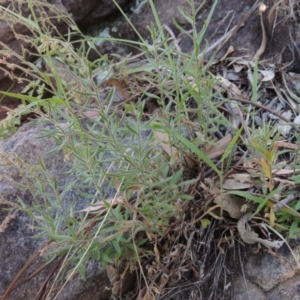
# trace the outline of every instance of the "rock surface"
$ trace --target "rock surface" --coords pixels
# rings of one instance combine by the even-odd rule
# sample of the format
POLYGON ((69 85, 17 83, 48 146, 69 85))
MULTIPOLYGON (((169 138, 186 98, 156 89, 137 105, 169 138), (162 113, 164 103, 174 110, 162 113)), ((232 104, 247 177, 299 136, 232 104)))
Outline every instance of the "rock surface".
MULTIPOLYGON (((52 175, 56 177, 59 186, 58 188, 61 192, 71 179, 70 177, 66 177, 65 173, 69 167, 63 160, 63 153, 57 152, 45 155, 45 153, 56 146, 55 141, 51 138, 38 138, 42 135, 41 126, 33 127, 29 124, 24 124, 15 135, 4 141, 0 141, 0 183, 0 224, 2 224, 8 213, 4 209, 9 207, 2 202, 9 201, 17 204, 19 196, 27 205, 33 201, 32 194, 27 190, 19 189, 14 186, 13 181, 21 183, 23 180, 17 168, 7 167, 5 159, 8 152, 12 156, 17 156, 29 164, 21 166, 28 175, 29 167, 38 165, 40 159, 44 160, 46 168, 50 170, 52 175)), ((2 295, 19 271, 41 246, 45 243, 45 239, 32 239, 37 232, 31 228, 32 222, 31 218, 26 214, 18 211, 16 217, 10 221, 0 234, 0 295, 2 295)), ((97 262, 91 262, 87 268, 87 280, 85 281, 78 276, 71 280, 62 291, 57 299, 63 300, 72 299, 89 299, 94 300, 105 299, 109 299, 110 295, 109 290, 105 290, 104 286, 109 286, 109 282, 105 272, 97 262)), ((34 299, 48 275, 53 265, 53 264, 35 276, 25 284, 16 289, 13 293, 8 296, 8 300, 22 299, 26 300, 34 299)), ((64 197, 65 203, 72 203, 75 196, 81 208, 88 206, 89 200, 81 197, 71 190, 64 197)), ((42 257, 38 257, 20 279, 20 282, 46 262, 42 257)), ((55 287, 57 292, 62 285, 58 283, 55 287)), ((15 160, 17 166, 17 160, 15 160)))
MULTIPOLYGON (((88 25, 92 24, 96 22, 103 21, 109 16, 118 11, 118 9, 113 1, 97 0, 91 0, 87 1, 83 0, 61 0, 61 3, 68 13, 70 13, 76 22, 80 25, 88 25)), ((119 6, 123 7, 130 0, 116 0, 116 2, 119 6)))
MULTIPOLYGON (((217 57, 224 55, 230 45, 242 55, 252 58, 261 45, 262 39, 262 30, 258 10, 257 8, 244 23, 219 50, 219 46, 223 43, 217 43, 226 33, 241 21, 246 14, 250 11, 254 4, 253 0, 233 1, 219 0, 202 40, 200 50, 203 51, 207 45, 218 44, 212 51, 208 52, 205 58, 208 59, 213 55, 213 51, 217 51, 217 57)), ((262 57, 264 59, 277 57, 277 61, 284 63, 291 63, 290 67, 300 71, 299 39, 297 37, 297 31, 299 20, 291 27, 291 22, 283 18, 288 12, 284 11, 278 12, 277 26, 270 26, 268 22, 268 9, 263 16, 267 40, 266 49, 262 57)), ((174 24, 174 20, 185 30, 189 30, 190 26, 187 20, 180 14, 179 9, 183 9, 190 14, 191 9, 185 0, 156 0, 155 4, 161 24, 168 26, 174 33, 182 50, 188 53, 192 51, 194 47, 191 39, 177 28, 174 24)), ((133 40, 138 39, 133 29, 121 18, 116 15, 116 18, 99 24, 92 27, 88 32, 100 37, 112 37, 133 40)), ((138 8, 132 7, 129 13, 130 19, 132 23, 143 38, 151 41, 149 30, 150 24, 155 22, 150 5, 147 1, 142 1, 138 8)), ((214 1, 210 0, 205 2, 202 8, 197 15, 196 27, 199 33, 203 29, 205 20, 206 21, 214 1)), ((100 44, 99 48, 102 53, 117 53, 124 54, 124 48, 111 43, 106 42, 100 44)), ((273 0, 263 1, 267 7, 271 8, 275 4, 273 0)), ((194 0, 195 7, 199 7, 204 2, 199 0, 194 0)), ((125 48, 128 53, 136 50, 125 48)))
POLYGON ((232 292, 231 299, 239 300, 246 299, 272 300, 289 299, 300 299, 300 278, 299 274, 300 268, 299 256, 300 250, 299 241, 292 243, 293 256, 287 246, 283 245, 279 250, 277 254, 271 254, 261 250, 258 254, 248 252, 241 268, 243 273, 238 272, 232 279, 232 292))

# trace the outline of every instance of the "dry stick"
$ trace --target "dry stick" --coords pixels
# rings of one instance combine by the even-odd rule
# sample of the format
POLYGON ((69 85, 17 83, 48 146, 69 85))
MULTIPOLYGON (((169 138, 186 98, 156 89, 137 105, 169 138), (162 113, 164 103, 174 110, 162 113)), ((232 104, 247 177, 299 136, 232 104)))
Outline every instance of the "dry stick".
POLYGON ((28 277, 19 283, 13 286, 12 290, 10 291, 12 291, 23 285, 28 281, 34 277, 39 273, 45 269, 45 268, 49 266, 49 263, 46 263, 44 264, 37 269, 32 272, 28 277))
POLYGON ((257 0, 256 2, 248 12, 237 25, 230 30, 230 31, 217 41, 209 47, 204 51, 198 55, 198 58, 201 58, 206 54, 214 49, 219 45, 217 52, 224 46, 233 35, 237 32, 239 28, 243 26, 244 23, 251 15, 257 8, 260 3, 257 0))
POLYGON ((52 241, 50 240, 48 240, 40 249, 36 251, 26 263, 17 274, 11 283, 6 290, 4 294, 1 299, 1 300, 5 300, 14 288, 14 286, 17 281, 20 277, 30 265, 41 253, 52 241))
POLYGON ((221 43, 222 43, 218 49, 218 51, 222 48, 225 43, 229 40, 236 31, 238 28, 242 26, 242 24, 239 24, 232 28, 228 33, 223 36, 213 44, 205 50, 198 55, 198 59, 201 58, 203 58, 205 54, 209 53, 211 51, 215 48, 221 43), (224 43, 223 41, 226 39, 226 40, 224 43))
POLYGON ((278 113, 273 111, 267 107, 255 102, 253 102, 249 100, 244 99, 236 97, 230 97, 231 100, 240 101, 238 102, 244 103, 255 106, 269 112, 285 122, 290 124, 294 130, 300 133, 300 128, 293 124, 291 124, 290 120, 289 120, 278 113))
POLYGON ((63 261, 66 255, 61 256, 59 259, 52 268, 49 273, 43 284, 37 294, 34 300, 41 300, 44 293, 46 289, 47 285, 49 282, 51 278, 55 272, 55 270, 56 272, 63 261))
POLYGON ((260 20, 261 24, 262 32, 262 41, 260 47, 257 51, 254 57, 253 58, 254 61, 256 56, 259 58, 264 52, 266 48, 267 39, 266 36, 266 31, 264 26, 263 17, 263 13, 266 9, 266 6, 264 4, 260 4, 259 9, 260 20))
POLYGON ((276 212, 281 209, 284 205, 285 203, 286 205, 292 201, 296 198, 296 195, 289 195, 289 196, 284 199, 283 199, 274 205, 273 210, 274 208, 274 212, 276 212))
MULTIPOLYGON (((276 204, 280 204, 281 206, 278 210, 282 208, 283 207, 287 208, 288 209, 292 212, 297 216, 300 217, 300 213, 291 207, 287 204, 277 200, 273 199, 271 199, 271 201, 276 203, 276 204)), ((277 205, 273 206, 275 207, 277 205)), ((275 209, 274 211, 276 212, 275 209)))
POLYGON ((176 67, 179 68, 181 61, 181 55, 182 51, 178 43, 179 41, 175 36, 175 35, 171 29, 168 27, 170 26, 164 25, 164 27, 169 33, 173 41, 175 49, 178 51, 178 56, 177 60, 176 67))

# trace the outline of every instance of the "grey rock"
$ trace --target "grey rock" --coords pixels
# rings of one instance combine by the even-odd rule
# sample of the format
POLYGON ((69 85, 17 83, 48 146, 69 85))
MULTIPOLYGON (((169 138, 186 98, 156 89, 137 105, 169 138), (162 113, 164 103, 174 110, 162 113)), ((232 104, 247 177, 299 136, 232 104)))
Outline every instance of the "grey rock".
MULTIPOLYGON (((20 189, 15 187, 13 182, 22 183, 23 179, 17 168, 7 167, 5 160, 5 153, 12 155, 16 155, 29 165, 24 165, 24 173, 28 175, 27 167, 37 165, 40 159, 44 160, 46 168, 50 170, 51 175, 55 176, 59 185, 58 189, 61 191, 71 178, 64 173, 70 168, 64 161, 62 152, 45 153, 56 146, 56 142, 51 138, 39 138, 42 133, 43 126, 39 126, 33 127, 29 124, 24 124, 16 134, 4 141, 0 141, 0 152, 1 160, 0 167, 0 192, 1 196, 0 203, 0 225, 4 220, 8 213, 5 209, 7 205, 3 204, 3 200, 18 203, 17 197, 20 197, 27 205, 33 201, 32 194, 27 190, 20 189)), ((30 258, 45 242, 47 238, 37 239, 32 239, 38 232, 32 228, 32 220, 28 215, 22 212, 18 212, 16 218, 11 221, 0 235, 0 297, 17 274, 30 258)), ((63 300, 70 299, 89 299, 93 300, 106 299, 110 298, 110 291, 104 288, 109 286, 109 282, 105 272, 101 267, 100 263, 91 261, 88 265, 86 271, 87 280, 85 281, 78 276, 71 280, 62 291, 57 299, 63 300)), ((8 300, 22 299, 27 300, 34 299, 54 264, 52 264, 42 272, 36 275, 29 281, 15 290, 8 296, 8 300)), ((79 204, 76 208, 88 206, 90 200, 80 196, 74 191, 70 190, 64 197, 65 203, 71 203, 76 195, 79 204)), ((25 275, 21 277, 19 282, 23 280, 32 272, 45 263, 45 259, 41 256, 33 262, 25 273, 25 275)), ((54 292, 59 291, 63 283, 56 283, 54 292)), ((18 164, 17 160, 14 161, 18 164)))
POLYGON ((265 291, 269 291, 279 284, 294 276, 297 271, 299 271, 299 268, 293 257, 289 254, 285 255, 280 255, 277 257, 268 253, 263 254, 265 255, 255 255, 251 256, 245 266, 245 272, 247 277, 254 283, 261 287, 265 291))
POLYGON ((238 277, 234 279, 234 284, 232 290, 232 295, 231 299, 238 300, 267 300, 267 299, 262 290, 256 285, 252 283, 241 275, 238 276, 238 277))
POLYGON ((296 274, 296 276, 288 280, 282 284, 277 287, 274 288, 271 292, 267 294, 267 300, 280 300, 284 299, 295 300, 300 300, 300 276, 296 274))
MULTIPOLYGON (((71 14, 74 20, 82 25, 91 24, 98 21, 103 21, 105 18, 118 11, 117 7, 113 1, 97 0, 92 0, 88 1, 82 0, 61 0, 62 4, 67 11, 67 12, 71 14)), ((127 0, 116 0, 116 3, 122 7, 129 1, 127 0)))
MULTIPOLYGON (((295 259, 286 245, 281 247, 276 255, 261 251, 258 253, 253 253, 249 252, 243 264, 244 273, 238 274, 232 281, 232 295, 231 299, 261 299, 270 300, 293 299, 300 299, 300 278, 298 274, 300 269, 299 264, 295 259)), ((300 245, 293 241, 292 244, 292 249, 296 258, 299 258, 300 245)))
MULTIPOLYGON (((233 28, 251 8, 254 4, 253 0, 235 1, 219 0, 215 9, 213 16, 208 25, 200 45, 200 51, 202 51, 209 45, 211 45, 223 37, 228 28, 233 28)), ((278 22, 275 28, 268 26, 267 13, 264 16, 265 27, 267 32, 267 49, 261 58, 273 58, 276 54, 281 53, 281 62, 286 63, 292 62, 292 67, 300 71, 299 45, 297 36, 298 30, 293 30, 289 23, 282 21, 278 22)), ((161 24, 168 26, 174 33, 177 39, 179 45, 184 52, 188 53, 192 52, 194 48, 193 41, 173 24, 174 19, 184 30, 190 30, 191 26, 184 17, 180 14, 179 9, 183 9, 190 14, 190 7, 185 0, 156 0, 155 5, 161 24)), ((222 57, 226 52, 231 44, 234 48, 236 53, 240 53, 251 59, 259 48, 261 43, 261 33, 260 22, 258 11, 255 11, 246 22, 230 39, 225 45, 218 50, 217 57, 222 57)), ((120 16, 116 16, 114 19, 96 24, 84 31, 96 37, 110 37, 131 40, 139 40, 135 32, 129 24, 120 16)), ((127 14, 132 23, 143 38, 151 44, 152 42, 148 26, 155 22, 149 1, 140 1, 139 5, 131 5, 130 10, 127 14)), ((129 48, 115 43, 99 41, 98 48, 101 53, 112 53, 122 55, 138 52, 134 47, 129 48)), ((203 28, 204 23, 211 9, 213 2, 212 0, 205 1, 195 0, 194 3, 196 8, 203 5, 196 18, 196 27, 199 33, 203 28)), ((205 59, 209 60, 217 48, 205 55, 205 59)), ((272 0, 267 0, 263 2, 270 8, 274 4, 272 0)))

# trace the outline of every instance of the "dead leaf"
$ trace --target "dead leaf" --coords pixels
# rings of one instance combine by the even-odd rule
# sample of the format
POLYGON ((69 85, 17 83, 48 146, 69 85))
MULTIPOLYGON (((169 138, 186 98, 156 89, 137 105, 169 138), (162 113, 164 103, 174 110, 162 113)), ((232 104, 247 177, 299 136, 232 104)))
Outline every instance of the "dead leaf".
POLYGON ((272 27, 274 22, 277 11, 277 7, 278 3, 274 3, 274 4, 271 8, 268 14, 268 22, 270 27, 272 27))
POLYGON ((241 77, 240 74, 236 73, 237 72, 228 71, 226 77, 228 80, 232 81, 236 81, 240 80, 241 77))
POLYGON ((296 172, 297 170, 299 173, 299 170, 292 169, 286 168, 282 168, 278 169, 274 168, 273 167, 272 174, 276 175, 280 175, 282 176, 286 175, 290 175, 296 172))
POLYGON ((176 148, 171 146, 170 144, 169 135, 166 133, 155 131, 153 131, 153 132, 155 139, 157 142, 163 149, 168 155, 168 156, 172 158, 176 158, 178 153, 177 149, 176 148))
POLYGON ((83 113, 81 113, 85 116, 90 117, 90 118, 95 119, 99 117, 99 112, 97 111, 86 111, 83 113))
POLYGON ((237 73, 241 72, 244 67, 243 65, 235 64, 233 64, 233 68, 236 73, 237 73))
MULTIPOLYGON (((277 124, 277 130, 284 136, 286 136, 290 131, 292 127, 292 126, 283 121, 281 121, 281 124, 277 124)), ((293 114, 291 110, 289 110, 287 111, 283 113, 282 112, 282 116, 288 120, 290 120, 293 114)))
POLYGON ((278 249, 284 244, 284 241, 271 241, 264 239, 259 238, 257 233, 255 233, 247 223, 252 213, 248 213, 239 219, 239 220, 237 224, 237 228, 241 238, 246 244, 253 244, 258 243, 262 244, 269 249, 275 248, 278 249))
MULTIPOLYGON (((91 212, 106 211, 107 209, 107 208, 103 202, 104 201, 99 201, 97 202, 96 202, 92 205, 87 207, 87 208, 80 210, 80 212, 91 212)), ((113 207, 115 207, 119 204, 125 204, 124 199, 122 196, 118 196, 118 197, 111 198, 104 200, 108 203, 113 205, 113 207)))
POLYGON ((279 148, 280 147, 291 149, 298 149, 299 147, 299 146, 295 144, 282 141, 277 141, 279 142, 276 142, 279 148))
POLYGON ((271 70, 259 70, 259 71, 263 76, 262 81, 264 82, 269 81, 273 79, 274 79, 275 75, 275 74, 274 70, 270 69, 271 70))
POLYGON ((127 89, 128 89, 125 83, 126 82, 121 82, 121 81, 115 78, 109 78, 109 79, 105 81, 104 85, 107 86, 112 86, 116 88, 121 94, 123 98, 122 100, 127 101, 129 101, 130 97, 131 97, 130 94, 127 89))
POLYGON ((229 190, 236 190, 245 189, 249 188, 253 186, 253 183, 248 173, 244 172, 246 173, 236 173, 232 174, 225 180, 223 184, 223 188, 229 190))
POLYGON ((215 77, 218 79, 216 80, 218 80, 216 85, 214 85, 214 88, 219 91, 221 86, 221 89, 225 89, 228 94, 229 92, 230 97, 238 97, 243 99, 247 99, 247 98, 234 83, 231 82, 227 79, 219 75, 215 77))
POLYGON ((238 129, 240 125, 242 122, 242 118, 241 116, 243 115, 241 110, 239 106, 236 101, 232 101, 230 102, 226 102, 225 105, 229 113, 229 121, 232 125, 233 128, 238 129))
POLYGON ((214 198, 214 202, 222 207, 224 211, 228 212, 231 218, 238 219, 243 216, 244 212, 241 211, 243 206, 247 204, 247 200, 243 198, 233 195, 218 195, 218 196, 214 198))
POLYGON ((234 179, 234 180, 242 182, 246 182, 251 183, 252 181, 248 173, 244 172, 235 172, 237 173, 232 173, 228 178, 234 179))
POLYGON ((183 164, 186 170, 188 170, 194 172, 198 172, 199 170, 200 163, 199 160, 196 155, 191 154, 193 153, 184 152, 183 155, 183 164))
POLYGON ((276 177, 274 177, 273 180, 274 181, 282 183, 285 185, 288 185, 295 186, 295 183, 292 181, 276 177))
POLYGON ((216 144, 217 145, 210 146, 205 152, 206 155, 211 159, 217 158, 218 156, 222 155, 227 148, 230 143, 232 139, 232 135, 230 133, 223 138, 219 140, 216 144))
POLYGON ((230 45, 227 51, 222 58, 218 59, 221 61, 223 61, 224 60, 234 52, 234 47, 231 45, 230 45))
POLYGON ((229 190, 237 190, 246 189, 252 187, 253 185, 252 183, 240 182, 234 179, 226 179, 223 185, 224 189, 229 190))
POLYGON ((246 171, 250 174, 253 174, 258 172, 258 170, 255 166, 257 165, 255 164, 254 166, 253 162, 252 162, 248 160, 244 160, 243 165, 243 166, 245 170, 246 171))
POLYGON ((294 123, 299 125, 300 123, 300 115, 296 116, 293 122, 294 122, 294 123))
POLYGON ((259 49, 257 50, 256 54, 253 59, 254 60, 257 55, 258 58, 265 52, 267 40, 266 35, 266 31, 264 26, 263 17, 263 11, 264 13, 267 7, 264 3, 260 3, 259 8, 260 21, 261 25, 262 33, 262 41, 259 49))

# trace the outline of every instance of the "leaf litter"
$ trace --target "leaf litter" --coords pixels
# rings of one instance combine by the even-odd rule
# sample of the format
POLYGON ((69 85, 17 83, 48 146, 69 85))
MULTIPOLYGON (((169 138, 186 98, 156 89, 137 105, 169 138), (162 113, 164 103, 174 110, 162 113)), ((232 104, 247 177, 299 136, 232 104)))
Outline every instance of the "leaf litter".
MULTIPOLYGON (((185 178, 195 179, 194 183, 185 186, 185 190, 193 200, 187 201, 180 199, 175 200, 180 207, 180 212, 174 219, 170 219, 168 228, 162 236, 148 233, 149 244, 142 246, 143 257, 139 257, 143 269, 141 273, 128 269, 133 268, 129 259, 124 259, 116 264, 108 267, 115 272, 115 276, 110 276, 114 295, 126 300, 128 290, 134 290, 132 282, 138 281, 141 285, 136 299, 163 299, 179 292, 180 286, 189 287, 197 296, 199 292, 193 282, 200 282, 205 286, 214 275, 217 267, 207 270, 212 260, 218 257, 216 264, 222 266, 225 259, 215 255, 210 246, 213 240, 219 252, 223 254, 238 240, 246 244, 254 244, 258 247, 263 246, 273 253, 286 242, 271 234, 265 239, 249 225, 249 217, 255 214, 260 216, 261 224, 270 224, 274 227, 277 220, 275 216, 257 202, 253 202, 250 195, 254 195, 269 208, 275 206, 289 208, 288 204, 284 203, 280 206, 281 199, 277 196, 294 187, 294 181, 288 178, 298 174, 300 169, 293 166, 291 162, 295 161, 295 150, 299 149, 295 136, 300 131, 298 126, 300 117, 298 110, 300 99, 298 74, 286 73, 285 68, 270 61, 259 61, 258 65, 245 56, 235 57, 235 50, 231 46, 225 55, 208 66, 207 71, 214 79, 213 90, 227 100, 220 104, 218 98, 213 99, 221 114, 226 117, 230 126, 222 126, 212 138, 214 143, 200 146, 205 156, 219 166, 227 162, 228 166, 222 182, 206 163, 191 151, 185 152, 170 141, 170 133, 153 129, 153 138, 156 145, 161 147, 172 163, 171 170, 178 170, 180 160, 184 162, 185 178), (267 123, 272 133, 261 147, 249 147, 249 142, 267 123), (231 161, 224 156, 233 139, 236 130, 243 128, 243 132, 231 149, 231 161), (254 79, 255 68, 257 68, 257 98, 253 100, 254 79), (271 155, 273 149, 268 148, 272 139, 276 139, 275 152, 271 155), (278 192, 266 199, 265 190, 271 192, 278 188, 278 192), (227 191, 241 191, 241 196, 226 193, 227 191), (126 270, 120 274, 119 264, 126 270), (131 288, 124 289, 123 285, 131 288), (189 173, 193 169, 197 171, 189 173)), ((163 95, 152 85, 143 84, 138 90, 147 89, 139 94, 147 107, 147 101, 154 103, 151 95, 163 95)), ((105 212, 107 205, 96 203, 82 211, 93 214, 105 212)), ((135 87, 128 87, 131 93, 140 84, 147 81, 147 74, 135 74, 144 80, 131 79, 131 84, 135 81, 135 87)), ((145 112, 146 119, 159 113, 159 105, 154 99, 155 109, 145 112)), ((127 200, 122 195, 114 204, 128 209, 127 200)), ((198 86, 193 76, 186 77, 194 91, 198 92, 198 86)), ((194 128, 198 128, 196 119, 192 117, 187 121, 192 123, 194 128)), ((193 133, 195 137, 203 135, 195 129, 193 133)), ((269 19, 273 22, 274 8, 269 19)), ((140 239, 146 237, 141 233, 137 233, 140 239)), ((264 44, 258 55, 262 55, 264 44)), ((130 101, 138 101, 131 97, 130 101)))
MULTIPOLYGON (((195 182, 184 188, 194 200, 187 202, 177 198, 181 212, 174 220, 170 220, 168 228, 163 235, 137 233, 138 240, 147 237, 149 242, 142 246, 143 257, 138 258, 145 269, 142 273, 137 272, 130 259, 123 259, 109 266, 113 294, 123 299, 130 298, 134 289, 133 282, 140 282, 137 299, 163 299, 179 292, 180 286, 185 286, 198 295, 197 288, 194 282, 202 282, 203 286, 207 285, 211 276, 215 276, 217 266, 208 271, 215 253, 207 247, 214 241, 218 250, 223 256, 219 256, 216 263, 221 267, 224 263, 225 253, 234 246, 236 240, 258 247, 264 247, 272 254, 286 242, 273 234, 261 238, 261 233, 254 231, 249 224, 249 217, 257 211, 259 204, 253 202, 246 195, 255 193, 268 207, 290 207, 284 203, 280 206, 281 200, 276 195, 265 201, 263 189, 272 190, 279 186, 281 194, 296 185, 288 178, 297 174, 300 169, 288 166, 298 146, 295 142, 295 127, 290 124, 298 125, 297 98, 291 93, 292 87, 287 90, 278 79, 281 71, 272 64, 268 68, 265 63, 258 66, 258 89, 256 106, 251 104, 252 83, 249 74, 253 74, 254 64, 244 57, 234 58, 234 50, 229 55, 207 69, 215 76, 216 82, 213 88, 229 100, 221 105, 222 112, 235 131, 244 126, 244 132, 232 149, 232 160, 221 184, 217 175, 193 152, 184 152, 170 141, 170 133, 153 130, 153 137, 156 145, 160 146, 165 154, 173 163, 172 170, 178 169, 178 160, 184 160, 185 178, 195 178, 195 182), (268 122, 273 131, 270 140, 276 136, 276 149, 281 149, 282 154, 278 154, 275 161, 258 160, 262 155, 258 149, 251 148, 247 143, 258 128, 262 128, 268 122), (229 194, 225 191, 244 191, 244 197, 229 194), (222 73, 216 71, 221 66, 222 73), (193 168, 197 172, 190 172, 193 168), (277 92, 280 85, 280 94, 277 92), (239 100, 250 101, 245 103, 239 100)), ((232 141, 234 133, 232 129, 224 127, 218 131, 222 134, 214 136, 214 143, 203 147, 203 153, 218 166, 225 162, 222 157, 232 141)), ((109 198, 106 205, 98 203, 84 210, 95 218, 107 210, 109 198)), ((139 213, 133 201, 130 207, 125 203, 129 202, 122 195, 113 204, 139 213)), ((263 220, 261 224, 270 224, 276 222, 267 211, 258 213, 263 220)), ((158 112, 147 111, 147 119, 158 112)), ((193 81, 189 78, 191 85, 195 87, 193 81)), ((265 144, 266 150, 270 141, 265 144)), ((152 92, 157 93, 152 86, 152 92)))

